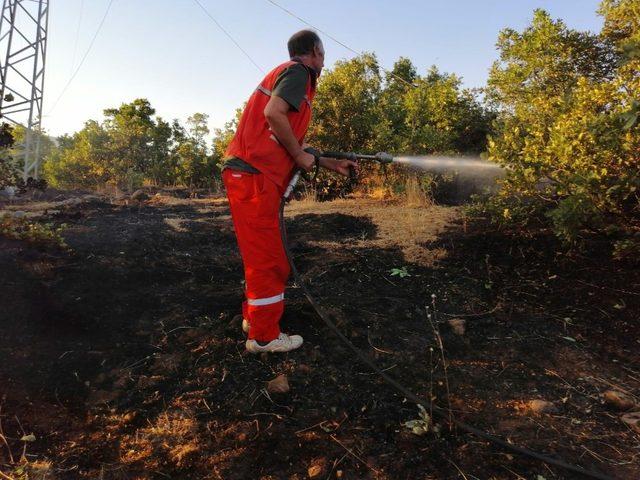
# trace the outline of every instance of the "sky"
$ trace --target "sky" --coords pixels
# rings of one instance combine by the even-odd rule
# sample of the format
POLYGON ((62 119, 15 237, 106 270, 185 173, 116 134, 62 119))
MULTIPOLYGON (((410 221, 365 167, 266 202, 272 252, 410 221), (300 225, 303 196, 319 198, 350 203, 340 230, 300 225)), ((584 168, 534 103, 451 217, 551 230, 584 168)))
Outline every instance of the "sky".
MULTIPOLYGON (((232 118, 235 110, 246 100, 263 75, 201 9, 194 0, 115 0, 100 32, 79 71, 59 101, 54 105, 84 55, 110 0, 50 0, 49 38, 45 82, 43 128, 54 136, 79 130, 87 119, 101 119, 103 110, 140 97, 149 99, 157 114, 167 120, 177 118, 183 121, 196 111, 210 115, 210 128, 219 127, 232 118)), ((320 0, 274 0, 283 6, 357 51, 375 52, 383 68, 390 68, 401 55, 410 58, 421 74, 434 64, 443 71, 460 75, 466 87, 480 87, 485 84, 490 66, 497 57, 495 43, 500 30, 507 27, 523 30, 530 22, 535 8, 544 8, 555 18, 562 18, 571 28, 598 32, 603 20, 595 13, 600 0, 320 0)), ((265 72, 287 59, 286 42, 292 33, 306 26, 265 0, 199 0, 216 20, 225 28, 265 72)), ((353 57, 353 53, 325 37, 326 65, 329 69, 336 60, 353 57)))

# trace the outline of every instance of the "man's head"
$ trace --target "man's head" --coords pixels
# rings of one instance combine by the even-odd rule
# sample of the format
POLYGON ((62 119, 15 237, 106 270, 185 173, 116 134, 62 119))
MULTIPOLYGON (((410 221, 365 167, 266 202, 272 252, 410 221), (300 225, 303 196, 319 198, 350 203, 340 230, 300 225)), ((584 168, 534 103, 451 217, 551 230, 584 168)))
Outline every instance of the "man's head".
POLYGON ((314 69, 319 76, 324 64, 324 59, 325 51, 321 40, 316 32, 309 30, 301 30, 291 36, 287 44, 290 58, 298 57, 308 66, 314 69))

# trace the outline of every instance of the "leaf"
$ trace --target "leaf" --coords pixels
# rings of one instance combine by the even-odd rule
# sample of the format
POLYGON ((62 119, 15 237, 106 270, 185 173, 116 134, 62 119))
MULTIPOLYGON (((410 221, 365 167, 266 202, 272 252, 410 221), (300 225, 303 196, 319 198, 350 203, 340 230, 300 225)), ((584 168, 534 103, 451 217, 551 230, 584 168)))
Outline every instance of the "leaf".
POLYGON ((412 276, 408 273, 406 265, 405 267, 399 268, 394 268, 390 270, 391 275, 394 276, 398 276, 401 278, 412 276))
POLYGON ((571 337, 565 336, 563 337, 562 338, 575 343, 576 341, 577 343, 577 340, 571 337))
POLYGON ((36 438, 34 434, 30 434, 28 435, 24 435, 20 440, 20 441, 29 442, 35 442, 36 440, 36 438))
POLYGON ((638 119, 638 113, 634 112, 627 112, 623 114, 622 113, 621 117, 624 122, 625 122, 623 126, 623 130, 627 131, 631 129, 636 123, 638 119))

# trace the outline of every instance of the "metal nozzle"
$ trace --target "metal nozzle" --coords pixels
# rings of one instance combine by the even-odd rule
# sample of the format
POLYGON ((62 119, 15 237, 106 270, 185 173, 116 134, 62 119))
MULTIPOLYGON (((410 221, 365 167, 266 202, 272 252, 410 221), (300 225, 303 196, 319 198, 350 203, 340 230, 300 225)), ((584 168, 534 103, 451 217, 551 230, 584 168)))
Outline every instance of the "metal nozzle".
POLYGON ((376 159, 377 160, 381 163, 386 164, 392 163, 394 159, 393 156, 387 153, 383 152, 380 152, 375 155, 376 159))

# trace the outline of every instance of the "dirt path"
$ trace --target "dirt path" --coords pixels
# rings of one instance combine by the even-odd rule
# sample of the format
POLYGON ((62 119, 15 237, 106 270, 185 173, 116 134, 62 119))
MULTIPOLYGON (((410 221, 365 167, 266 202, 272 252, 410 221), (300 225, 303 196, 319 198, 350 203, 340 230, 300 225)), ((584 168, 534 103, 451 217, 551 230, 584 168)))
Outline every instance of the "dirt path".
MULTIPOLYGON (((240 263, 225 201, 215 198, 189 200, 162 195, 141 206, 119 205, 97 198, 65 206, 44 202, 10 206, 38 217, 47 209, 47 218, 67 225, 64 236, 73 252, 38 251, 22 243, 0 240, 0 284, 2 291, 0 354, 0 421, 15 461, 26 443, 27 459, 52 479, 301 479, 305 478, 382 479, 569 479, 573 476, 497 449, 471 436, 441 426, 441 434, 414 435, 402 423, 418 418, 418 410, 359 365, 313 314, 297 288, 289 288, 284 328, 304 335, 306 342, 301 351, 276 357, 246 355, 236 315, 242 294, 240 263), (280 374, 289 376, 290 393, 268 395, 264 383, 280 374), (36 442, 20 442, 20 436, 33 432, 36 442)), ((295 202, 288 211, 293 251, 309 285, 352 341, 415 391, 447 407, 446 383, 439 350, 424 310, 434 293, 447 364, 450 406, 455 416, 510 440, 625 479, 640 477, 640 437, 619 421, 619 414, 602 404, 601 395, 613 386, 640 397, 639 274, 634 268, 608 264, 604 256, 553 255, 558 246, 547 235, 516 242, 486 227, 464 229, 458 209, 445 207, 421 209, 363 199, 320 204, 295 202), (556 403, 557 413, 533 414, 526 403, 537 398, 556 403), (466 319, 466 334, 457 336, 446 322, 453 317, 466 319), (391 275, 392 269, 404 269, 408 276, 391 275)), ((18 478, 7 449, 0 440, 0 471, 18 478)))

